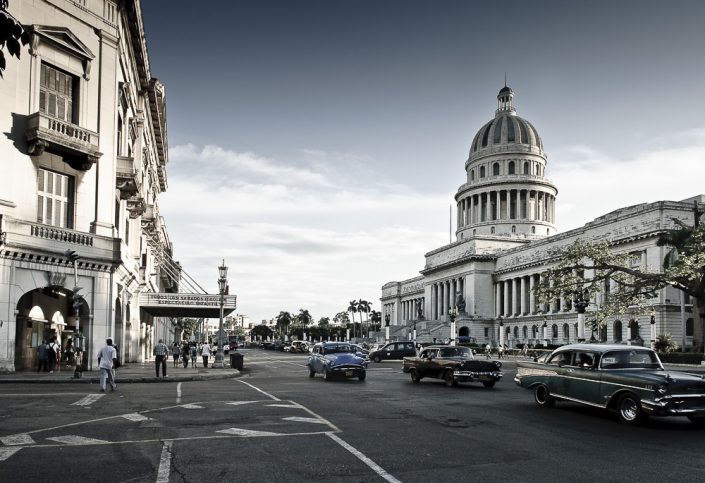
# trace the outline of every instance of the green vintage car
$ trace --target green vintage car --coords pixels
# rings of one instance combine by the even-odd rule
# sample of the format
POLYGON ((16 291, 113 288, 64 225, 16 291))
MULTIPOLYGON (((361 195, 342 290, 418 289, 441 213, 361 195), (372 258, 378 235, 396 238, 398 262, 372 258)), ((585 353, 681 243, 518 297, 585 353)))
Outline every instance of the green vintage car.
POLYGON ((660 416, 687 416, 694 424, 705 425, 705 375, 665 370, 654 350, 638 346, 595 344, 575 344, 559 347, 541 362, 522 362, 518 365, 515 383, 533 391, 535 401, 539 406, 551 407, 558 399, 616 411, 621 421, 628 424, 637 424, 649 415, 660 416))

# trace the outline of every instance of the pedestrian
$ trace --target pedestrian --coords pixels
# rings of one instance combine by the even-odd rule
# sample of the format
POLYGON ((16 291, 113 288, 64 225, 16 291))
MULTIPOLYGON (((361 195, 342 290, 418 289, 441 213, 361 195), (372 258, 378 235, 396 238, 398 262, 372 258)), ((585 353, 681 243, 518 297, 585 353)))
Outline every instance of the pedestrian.
POLYGON ((208 360, 210 353, 211 349, 207 341, 206 341, 202 344, 201 351, 204 369, 208 367, 208 360))
POLYGON ((156 377, 159 378, 159 370, 161 364, 162 373, 162 377, 167 377, 167 363, 166 363, 169 351, 168 347, 164 344, 162 339, 158 339, 158 344, 154 347, 153 352, 155 357, 155 361, 156 377))
POLYGON ((114 378, 114 374, 113 370, 114 366, 117 361, 117 353, 115 349, 112 345, 112 338, 106 338, 106 345, 99 351, 97 356, 100 370, 100 392, 106 392, 106 381, 110 383, 113 392, 117 386, 114 378))
POLYGON ((46 342, 46 340, 42 340, 42 343, 38 346, 37 350, 38 358, 38 367, 37 372, 48 371, 48 348, 46 342))
POLYGON ((73 366, 73 358, 74 352, 73 341, 70 337, 67 341, 65 351, 66 368, 73 366))
POLYGON ((503 359, 504 349, 504 347, 501 343, 498 347, 498 357, 499 359, 503 359))
POLYGON ((179 356, 181 351, 178 342, 174 342, 173 346, 172 347, 173 363, 173 367, 176 368, 178 364, 179 356))
POLYGON ((190 351, 192 367, 196 368, 198 352, 197 346, 195 342, 191 345, 190 351))
POLYGON ((485 351, 486 359, 491 359, 491 345, 488 343, 486 346, 485 351))
POLYGON ((56 337, 52 336, 48 345, 47 355, 47 359, 48 363, 49 373, 53 373, 57 362, 60 347, 56 342, 56 337))
POLYGON ((188 344, 185 340, 181 348, 181 356, 183 363, 183 367, 186 368, 188 367, 189 358, 190 352, 188 344))

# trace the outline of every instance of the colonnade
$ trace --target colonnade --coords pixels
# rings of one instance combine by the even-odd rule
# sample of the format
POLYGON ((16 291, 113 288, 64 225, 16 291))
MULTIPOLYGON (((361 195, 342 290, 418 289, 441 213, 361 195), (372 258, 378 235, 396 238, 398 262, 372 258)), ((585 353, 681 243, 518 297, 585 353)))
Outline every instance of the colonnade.
POLYGON ((431 319, 436 320, 440 320, 442 316, 447 315, 449 310, 457 305, 457 293, 464 293, 465 285, 465 279, 462 277, 441 281, 431 284, 431 319))
POLYGON ((461 227, 475 224, 486 221, 503 220, 534 220, 555 223, 555 195, 539 190, 515 189, 508 190, 490 190, 486 192, 476 193, 459 200, 457 208, 458 217, 456 226, 461 227))
POLYGON ((425 299, 422 297, 413 299, 403 300, 400 307, 402 321, 416 320, 419 319, 418 314, 418 310, 417 305, 420 304, 421 306, 421 313, 424 314, 425 308, 425 299))

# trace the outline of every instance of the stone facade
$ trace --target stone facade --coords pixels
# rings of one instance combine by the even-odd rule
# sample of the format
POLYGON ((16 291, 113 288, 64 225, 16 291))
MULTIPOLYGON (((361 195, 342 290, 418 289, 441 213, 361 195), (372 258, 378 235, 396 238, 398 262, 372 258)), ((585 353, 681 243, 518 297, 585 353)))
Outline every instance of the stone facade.
MULTIPOLYGON (((620 208, 596 219, 577 229, 557 234, 554 226, 556 187, 544 177, 547 161, 538 133, 529 122, 515 116, 512 90, 505 86, 498 95, 498 107, 495 118, 483 126, 473 140, 465 167, 467 176, 457 193, 458 209, 456 241, 426 254, 421 277, 383 284, 381 300, 383 317, 389 315, 393 338, 411 338, 412 327, 416 327, 418 341, 451 339, 448 311, 460 304, 465 308, 456 316, 457 336, 469 337, 482 345, 503 343, 511 347, 521 344, 561 344, 577 342, 577 314, 570 299, 543 306, 538 305, 532 290, 545 268, 551 264, 550 250, 571 244, 578 239, 594 241, 609 241, 617 252, 631 253, 643 268, 658 269, 667 249, 655 245, 660 232, 675 227, 674 218, 693 224, 693 199, 705 204, 704 195, 679 202, 663 201, 620 208), (423 307, 422 316, 409 308, 412 304, 423 307), (513 124, 513 136, 507 134, 507 124, 513 124)), ((653 305, 656 334, 670 332, 679 345, 692 346, 692 306, 687 296, 671 287, 660 292, 653 305)), ((650 316, 624 314, 609 318, 602 334, 594 333, 595 338, 612 342, 650 339, 650 316)), ((587 318, 600 307, 601 299, 600 295, 587 307, 587 318)))
POLYGON ((178 277, 171 259, 172 247, 159 208, 159 195, 166 190, 167 136, 164 86, 151 75, 139 2, 102 0, 13 0, 8 9, 31 33, 31 43, 22 50, 21 60, 10 58, 0 85, 0 128, 5 135, 0 141, 0 372, 27 369, 36 365, 36 346, 44 339, 55 335, 63 344, 83 333, 89 369, 95 364, 95 354, 107 337, 114 337, 123 361, 140 361, 150 357, 154 339, 172 339, 175 331, 169 318, 150 316, 139 307, 139 293, 176 291, 178 277), (79 257, 75 266, 63 254, 70 249, 79 257), (77 311, 71 302, 74 293, 84 298, 77 311))

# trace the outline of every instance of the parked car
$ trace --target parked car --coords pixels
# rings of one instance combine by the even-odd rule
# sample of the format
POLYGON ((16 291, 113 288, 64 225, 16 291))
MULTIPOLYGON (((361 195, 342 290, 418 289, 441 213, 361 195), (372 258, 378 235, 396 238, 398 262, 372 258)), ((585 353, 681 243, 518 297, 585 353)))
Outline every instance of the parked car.
POLYGON ((655 352, 649 348, 610 344, 572 344, 555 349, 543 362, 519 362, 515 380, 518 385, 533 391, 535 401, 539 406, 550 407, 559 399, 615 411, 622 422, 628 424, 637 424, 650 415, 659 416, 687 416, 694 424, 705 425, 705 375, 665 370, 655 352))
POLYGON ((341 342, 327 342, 315 344, 309 357, 307 365, 309 369, 309 377, 314 378, 317 372, 323 374, 324 381, 336 376, 347 378, 350 377, 357 377, 360 381, 364 381, 366 377, 366 373, 367 361, 357 355, 350 344, 341 342))
POLYGON ((482 382, 486 388, 492 388, 503 376, 501 369, 501 361, 476 360, 471 348, 456 346, 440 346, 436 345, 423 348, 418 356, 403 358, 402 372, 409 373, 413 382, 418 383, 424 377, 443 379, 447 386, 455 386, 460 382, 482 382))
POLYGON ((357 355, 363 358, 368 358, 369 354, 369 350, 360 345, 356 344, 351 344, 351 346, 357 355))
POLYGON ((309 344, 305 341, 296 340, 291 342, 287 350, 286 346, 284 350, 293 353, 309 353, 309 344))
POLYGON ((369 353, 369 359, 375 362, 379 362, 382 360, 400 360, 406 357, 411 357, 416 355, 416 351, 414 343, 410 341, 405 342, 391 342, 386 344, 380 348, 369 353))

